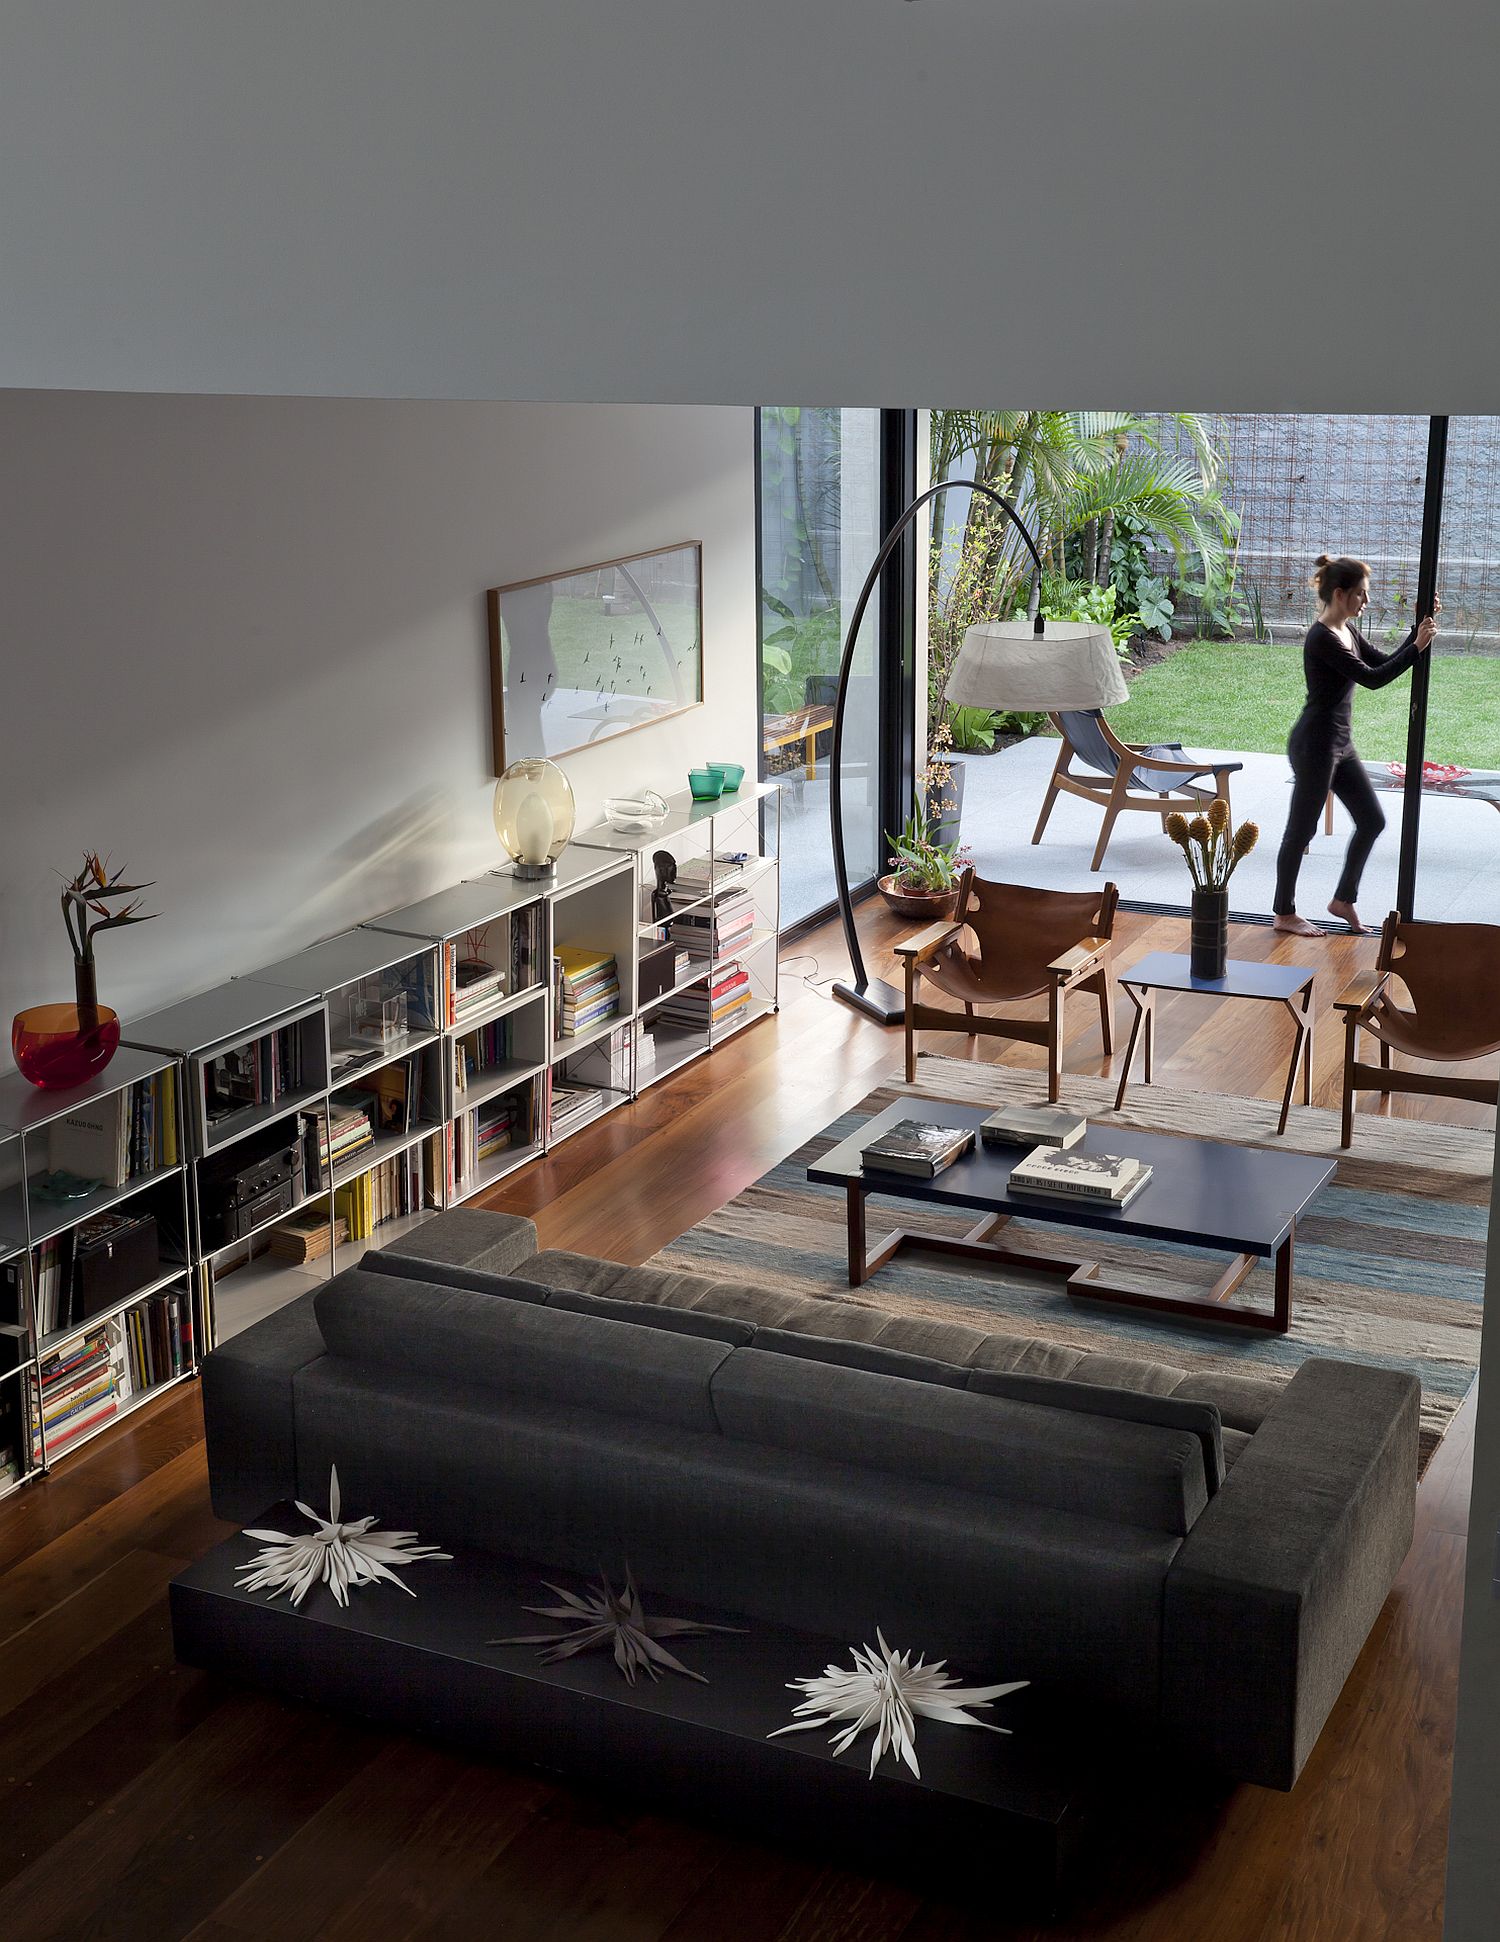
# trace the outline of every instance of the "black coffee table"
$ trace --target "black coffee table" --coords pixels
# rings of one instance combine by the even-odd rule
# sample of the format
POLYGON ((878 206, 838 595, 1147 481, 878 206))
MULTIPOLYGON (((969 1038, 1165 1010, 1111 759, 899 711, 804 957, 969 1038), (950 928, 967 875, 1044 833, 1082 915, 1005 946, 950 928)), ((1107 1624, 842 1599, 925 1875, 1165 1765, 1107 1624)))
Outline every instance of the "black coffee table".
POLYGON ((1336 1170, 1334 1161, 1091 1123, 1078 1151, 1129 1155, 1151 1164, 1154 1176, 1124 1209, 1009 1192, 1010 1170, 1032 1149, 1028 1146, 976 1148, 934 1179, 865 1169, 860 1151, 903 1117, 977 1130, 990 1107, 909 1097, 882 1111, 808 1170, 809 1180, 846 1189, 849 1285, 860 1286, 904 1245, 1066 1276, 1071 1298, 1112 1302, 1284 1334, 1290 1325, 1295 1222, 1336 1170), (1134 1282, 1088 1259, 1064 1260, 1007 1248, 990 1238, 1015 1218, 1229 1252, 1234 1257, 1206 1294, 1200 1285, 1134 1282), (981 1209, 986 1217, 959 1238, 899 1227, 871 1246, 867 1243, 865 1200, 872 1193, 944 1207, 981 1209), (1272 1311, 1226 1305, 1261 1257, 1275 1260, 1275 1296, 1272 1311))

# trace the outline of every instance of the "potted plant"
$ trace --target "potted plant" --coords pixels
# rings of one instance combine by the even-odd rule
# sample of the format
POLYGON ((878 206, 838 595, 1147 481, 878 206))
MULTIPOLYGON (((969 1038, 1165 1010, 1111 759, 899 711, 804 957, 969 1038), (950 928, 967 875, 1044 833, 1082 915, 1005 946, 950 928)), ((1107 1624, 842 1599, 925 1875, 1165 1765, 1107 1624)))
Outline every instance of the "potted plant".
POLYGON ((1188 819, 1178 811, 1166 817, 1166 834, 1184 853, 1192 879, 1190 946, 1190 972, 1195 979, 1220 980, 1227 974, 1228 882, 1238 864, 1254 848, 1259 836, 1258 825, 1248 821, 1232 832, 1228 802, 1216 797, 1204 813, 1188 819))
POLYGON ((972 859, 956 842, 942 842, 919 796, 899 836, 886 835, 892 849, 890 874, 878 879, 878 887, 889 908, 898 915, 932 921, 955 913, 960 878, 972 859))
POLYGON ((106 1066, 118 1048, 121 1032, 116 1012, 98 1004, 93 940, 98 931, 151 920, 152 914, 141 913, 138 893, 150 886, 124 883, 122 870, 111 873, 108 859, 87 851, 79 874, 63 883, 61 906, 73 953, 75 973, 75 1003, 32 1006, 15 1015, 11 1044, 18 1069, 33 1083, 48 1089, 72 1087, 106 1066), (112 900, 125 896, 138 899, 116 910, 112 900))

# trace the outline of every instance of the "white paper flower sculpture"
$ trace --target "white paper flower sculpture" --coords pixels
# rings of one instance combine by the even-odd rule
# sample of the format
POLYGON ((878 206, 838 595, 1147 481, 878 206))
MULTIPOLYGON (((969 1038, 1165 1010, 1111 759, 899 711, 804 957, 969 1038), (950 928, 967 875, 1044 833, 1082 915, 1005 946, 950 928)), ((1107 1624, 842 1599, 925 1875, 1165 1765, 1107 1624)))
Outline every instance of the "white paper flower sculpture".
POLYGON ((846 1721, 853 1723, 832 1738, 835 1755, 843 1753, 867 1727, 876 1731, 869 1769, 871 1779, 882 1756, 889 1748, 920 1778, 915 1749, 915 1719, 920 1716, 957 1725, 974 1725, 1005 1734, 1011 1730, 971 1717, 964 1708, 986 1705, 1031 1683, 1023 1680, 979 1688, 964 1688, 943 1672, 946 1660, 927 1665, 919 1656, 913 1665, 911 1651, 893 1652, 877 1627, 878 1649, 851 1647, 854 1669, 829 1665, 822 1676, 789 1682, 788 1689, 809 1695, 793 1712, 805 1716, 767 1736, 772 1737, 846 1721))
POLYGON ((555 1662, 596 1649, 612 1648, 615 1663, 629 1684, 635 1685, 639 1670, 658 1680, 663 1667, 703 1684, 709 1681, 690 1669, 659 1643, 662 1638, 714 1632, 732 1633, 744 1629, 685 1620, 648 1617, 644 1610, 640 1594, 627 1563, 623 1592, 616 1594, 602 1571, 597 1585, 581 1597, 547 1581, 545 1586, 565 1602, 559 1607, 522 1607, 527 1611, 572 1625, 571 1632, 529 1635, 485 1641, 492 1646, 543 1645, 551 1648, 540 1655, 543 1663, 555 1662))
POLYGON ((299 1605, 308 1591, 320 1581, 328 1585, 339 1605, 348 1606, 348 1589, 386 1579, 413 1597, 415 1593, 389 1567, 429 1559, 448 1560, 451 1556, 431 1546, 417 1546, 416 1533, 376 1530, 374 1515, 346 1523, 340 1521, 340 1495, 336 1466, 332 1466, 330 1482, 330 1516, 326 1520, 299 1501, 295 1507, 317 1527, 316 1531, 289 1536, 275 1531, 248 1529, 242 1534, 267 1545, 243 1570, 237 1585, 248 1592, 269 1588, 271 1598, 288 1591, 292 1605, 299 1605))

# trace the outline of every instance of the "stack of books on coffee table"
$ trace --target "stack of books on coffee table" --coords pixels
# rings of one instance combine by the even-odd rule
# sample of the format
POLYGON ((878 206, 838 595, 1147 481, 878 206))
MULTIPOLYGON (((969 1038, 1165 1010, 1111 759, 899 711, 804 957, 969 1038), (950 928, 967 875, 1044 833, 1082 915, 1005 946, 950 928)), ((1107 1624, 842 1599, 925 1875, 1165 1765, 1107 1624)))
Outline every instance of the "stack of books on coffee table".
POLYGON ((1088 1202, 1123 1208, 1145 1186, 1153 1171, 1150 1165, 1128 1156, 1081 1152, 1073 1148, 1038 1147, 1012 1169, 1009 1178, 1010 1193, 1073 1203, 1088 1202))

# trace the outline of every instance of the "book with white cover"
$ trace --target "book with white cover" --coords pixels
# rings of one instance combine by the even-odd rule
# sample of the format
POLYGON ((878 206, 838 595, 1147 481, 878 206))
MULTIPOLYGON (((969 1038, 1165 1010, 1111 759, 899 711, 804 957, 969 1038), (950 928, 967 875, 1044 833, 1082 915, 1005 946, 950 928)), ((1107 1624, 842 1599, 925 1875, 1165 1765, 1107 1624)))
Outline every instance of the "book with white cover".
POLYGON ((1018 1195, 1062 1206, 1121 1209, 1129 1205, 1151 1180, 1152 1168, 1147 1164, 1120 1193, 1113 1195, 1081 1194, 1070 1189, 1034 1184, 1012 1182, 1018 1195))
POLYGON ((1134 1183, 1145 1167, 1142 1162, 1132 1157, 1039 1147, 1016 1165, 1010 1173, 1010 1186, 1017 1189, 1036 1188, 1100 1200, 1118 1200, 1134 1183))
POLYGON ((996 1110, 980 1125, 981 1136, 986 1145, 1013 1145, 1062 1149, 1069 1148, 1082 1139, 1088 1124, 1086 1117, 1062 1105, 1045 1102, 1009 1104, 996 1110))
POLYGON ((68 1172, 112 1188, 122 1186, 128 1178, 126 1091, 119 1090, 82 1104, 52 1122, 48 1130, 48 1155, 50 1170, 68 1172))

